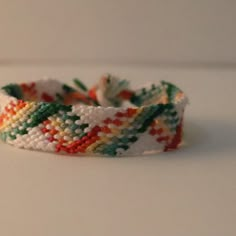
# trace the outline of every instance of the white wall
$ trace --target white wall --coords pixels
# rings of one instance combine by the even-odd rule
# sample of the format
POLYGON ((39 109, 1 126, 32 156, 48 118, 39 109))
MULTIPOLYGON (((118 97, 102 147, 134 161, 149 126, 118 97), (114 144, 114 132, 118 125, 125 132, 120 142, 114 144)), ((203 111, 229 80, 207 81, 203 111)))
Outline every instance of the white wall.
POLYGON ((232 0, 76 0, 0 0, 0 62, 22 62, 39 61, 81 62, 148 63, 152 64, 161 63, 174 64, 178 63, 197 64, 201 63, 212 64, 236 64, 236 1, 232 0))

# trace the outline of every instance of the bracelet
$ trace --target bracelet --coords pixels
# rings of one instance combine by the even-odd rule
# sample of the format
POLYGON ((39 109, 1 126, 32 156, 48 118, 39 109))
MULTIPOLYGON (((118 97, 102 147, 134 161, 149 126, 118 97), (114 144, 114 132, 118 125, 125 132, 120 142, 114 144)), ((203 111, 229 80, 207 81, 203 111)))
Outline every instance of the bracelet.
POLYGON ((103 76, 95 86, 89 89, 78 79, 74 79, 75 87, 65 84, 53 79, 45 79, 30 83, 10 84, 3 87, 0 91, 0 138, 5 142, 20 148, 83 155, 102 155, 109 156, 136 155, 177 149, 182 139, 183 116, 185 107, 188 101, 184 93, 173 84, 163 81, 158 86, 154 84, 148 87, 134 90, 131 89, 127 80, 123 80, 109 74, 103 76))

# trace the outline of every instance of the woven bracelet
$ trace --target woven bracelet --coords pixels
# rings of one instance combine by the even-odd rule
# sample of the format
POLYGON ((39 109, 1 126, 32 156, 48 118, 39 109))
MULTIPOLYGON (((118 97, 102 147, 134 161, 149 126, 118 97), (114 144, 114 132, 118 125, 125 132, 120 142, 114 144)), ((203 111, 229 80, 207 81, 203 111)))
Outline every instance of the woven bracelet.
POLYGON ((187 103, 187 98, 183 92, 173 84, 162 81, 160 85, 151 84, 151 86, 135 90, 131 89, 127 80, 122 80, 114 76, 108 74, 103 76, 95 86, 89 89, 78 79, 74 79, 76 86, 73 87, 52 79, 40 80, 32 83, 10 84, 3 87, 0 91, 0 138, 5 142, 20 148, 39 150, 44 151, 66 153, 80 155, 103 155, 107 156, 138 155, 154 152, 167 151, 177 149, 181 142, 182 136, 183 119, 184 109, 187 103))

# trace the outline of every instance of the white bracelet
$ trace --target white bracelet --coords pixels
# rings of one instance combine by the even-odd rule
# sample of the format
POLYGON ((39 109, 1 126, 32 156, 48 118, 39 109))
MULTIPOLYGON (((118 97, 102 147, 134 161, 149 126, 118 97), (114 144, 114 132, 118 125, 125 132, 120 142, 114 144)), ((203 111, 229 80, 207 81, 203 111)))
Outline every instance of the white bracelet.
POLYGON ((153 85, 148 88, 139 89, 134 91, 130 89, 128 81, 119 79, 110 75, 104 75, 96 86, 88 90, 79 80, 75 80, 77 89, 54 80, 40 80, 32 83, 16 84, 10 84, 3 87, 0 91, 0 136, 3 141, 20 148, 32 149, 45 151, 84 155, 101 155, 112 156, 145 154, 151 152, 169 151, 177 148, 181 142, 182 137, 183 117, 184 109, 187 102, 187 98, 181 90, 171 83, 163 82, 159 86, 153 85))

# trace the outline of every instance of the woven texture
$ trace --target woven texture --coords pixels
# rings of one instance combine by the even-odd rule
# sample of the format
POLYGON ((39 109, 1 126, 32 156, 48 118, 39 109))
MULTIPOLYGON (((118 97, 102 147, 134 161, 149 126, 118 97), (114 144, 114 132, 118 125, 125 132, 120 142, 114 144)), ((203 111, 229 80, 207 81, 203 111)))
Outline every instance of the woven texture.
POLYGON ((0 92, 0 104, 1 108, 0 121, 0 137, 5 142, 21 148, 81 155, 103 155, 110 156, 133 155, 143 154, 151 152, 169 151, 178 148, 182 138, 183 116, 187 99, 184 93, 174 85, 163 81, 159 86, 154 84, 148 87, 135 90, 131 89, 128 81, 120 79, 109 74, 102 77, 98 83, 89 90, 78 78, 74 80, 76 86, 74 87, 60 83, 56 80, 40 80, 32 83, 10 84, 3 87, 0 92))

